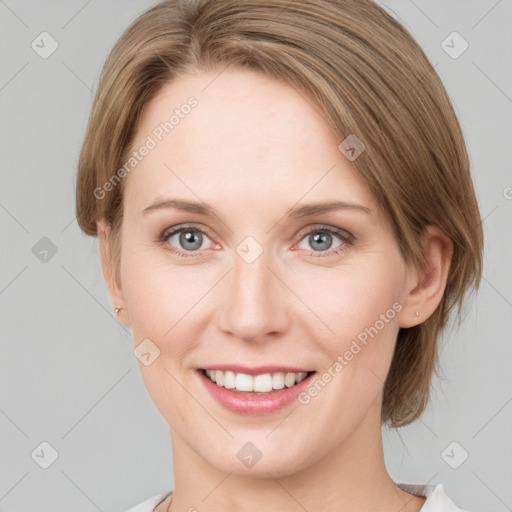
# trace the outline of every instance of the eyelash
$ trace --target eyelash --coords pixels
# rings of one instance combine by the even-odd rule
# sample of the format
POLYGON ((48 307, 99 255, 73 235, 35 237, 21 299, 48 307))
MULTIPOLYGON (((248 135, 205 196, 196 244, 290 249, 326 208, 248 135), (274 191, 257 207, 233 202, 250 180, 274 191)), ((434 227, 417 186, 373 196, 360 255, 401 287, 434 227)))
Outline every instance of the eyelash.
MULTIPOLYGON (((310 251, 312 257, 333 257, 338 255, 346 249, 346 248, 354 243, 354 237, 348 232, 327 226, 320 226, 309 230, 302 235, 299 242, 313 233, 329 233, 339 237, 343 243, 335 249, 328 251, 310 251)), ((188 229, 198 232, 210 238, 206 232, 192 225, 182 225, 170 230, 166 229, 157 237, 156 242, 166 246, 166 250, 176 254, 180 257, 186 258, 189 257, 197 257, 199 251, 182 251, 167 244, 169 238, 174 235, 188 229)))

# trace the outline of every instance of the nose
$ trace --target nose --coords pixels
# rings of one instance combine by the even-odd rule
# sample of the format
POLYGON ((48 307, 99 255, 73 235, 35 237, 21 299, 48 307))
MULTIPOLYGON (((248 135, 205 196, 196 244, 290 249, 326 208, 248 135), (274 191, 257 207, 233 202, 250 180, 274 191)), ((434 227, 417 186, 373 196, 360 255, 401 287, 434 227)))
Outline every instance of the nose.
POLYGON ((218 325, 223 332, 242 340, 255 342, 277 337, 286 331, 289 322, 288 305, 290 301, 289 292, 268 260, 264 251, 255 261, 248 263, 242 258, 235 254, 234 267, 225 278, 220 293, 218 307, 218 325))

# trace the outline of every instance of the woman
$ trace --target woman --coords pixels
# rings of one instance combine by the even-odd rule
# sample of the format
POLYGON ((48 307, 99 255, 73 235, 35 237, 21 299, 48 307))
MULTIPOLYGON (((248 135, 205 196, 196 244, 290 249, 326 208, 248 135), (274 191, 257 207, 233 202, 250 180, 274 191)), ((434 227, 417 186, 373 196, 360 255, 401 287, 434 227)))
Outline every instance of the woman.
POLYGON ((120 38, 105 64, 81 152, 77 180, 77 218, 84 233, 99 237, 103 271, 116 315, 132 330, 143 379, 153 401, 171 427, 175 490, 146 499, 132 511, 370 510, 415 512, 460 510, 444 492, 443 486, 395 483, 385 468, 381 425, 405 426, 419 417, 428 403, 430 383, 438 361, 438 339, 455 305, 459 311, 467 291, 478 286, 481 274, 483 235, 463 136, 446 91, 428 60, 410 34, 381 8, 367 0, 277 0, 170 0, 159 3, 140 16, 120 38))

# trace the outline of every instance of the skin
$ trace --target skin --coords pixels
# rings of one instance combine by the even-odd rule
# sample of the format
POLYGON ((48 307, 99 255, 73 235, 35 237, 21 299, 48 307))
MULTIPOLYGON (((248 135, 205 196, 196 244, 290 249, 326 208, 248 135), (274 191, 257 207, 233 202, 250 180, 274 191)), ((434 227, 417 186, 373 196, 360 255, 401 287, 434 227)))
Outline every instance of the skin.
POLYGON ((174 497, 160 504, 157 510, 199 510, 218 511, 295 510, 409 512, 420 510, 425 500, 398 489, 384 465, 380 419, 383 387, 399 329, 422 322, 434 312, 444 293, 452 246, 439 229, 430 226, 424 243, 430 267, 417 270, 403 260, 392 232, 376 202, 338 148, 339 142, 317 105, 297 89, 253 71, 226 70, 219 74, 198 73, 167 84, 146 108, 132 147, 139 147, 158 124, 193 95, 199 104, 126 176, 119 283, 114 280, 109 251, 109 225, 99 222, 103 269, 113 306, 123 306, 118 319, 131 328, 136 345, 148 337, 161 352, 149 366, 138 364, 150 396, 170 426, 174 465, 174 497), (373 325, 396 301, 403 307, 307 406, 295 403, 276 413, 260 417, 242 416, 226 410, 209 396, 195 369, 220 362, 246 365, 283 364, 324 372, 365 328, 373 325), (218 216, 210 218, 189 212, 161 208, 143 216, 142 211, 158 199, 170 197, 208 203, 216 209, 218 216), (187 222, 204 232, 201 247, 188 252, 196 255, 182 258, 168 249, 188 251, 178 234, 160 243, 154 240, 167 229, 187 222), (292 206, 338 200, 365 206, 371 213, 347 209, 294 219, 286 214, 292 206), (235 250, 247 236, 253 236, 264 252, 249 264, 235 250), (317 247, 308 232, 323 234, 323 225, 347 231, 354 237, 351 244, 334 235, 317 247), (262 452, 262 458, 251 468, 244 466, 235 454, 249 441, 262 452))

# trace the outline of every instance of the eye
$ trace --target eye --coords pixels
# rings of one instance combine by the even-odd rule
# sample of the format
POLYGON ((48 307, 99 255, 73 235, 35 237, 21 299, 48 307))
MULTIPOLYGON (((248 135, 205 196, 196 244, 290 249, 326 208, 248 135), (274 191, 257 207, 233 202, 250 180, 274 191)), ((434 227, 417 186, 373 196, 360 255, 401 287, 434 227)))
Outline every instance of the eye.
MULTIPOLYGON (((303 235, 299 244, 305 241, 313 250, 297 245, 301 249, 309 250, 312 257, 330 257, 335 256, 348 248, 354 241, 354 237, 346 231, 328 226, 320 226, 309 230, 303 235), (338 238, 339 243, 333 247, 333 239, 338 238)), ((180 257, 196 257, 201 256, 201 251, 208 248, 207 240, 210 238, 205 231, 193 226, 176 226, 176 227, 166 230, 158 237, 157 241, 161 243, 170 251, 176 254, 180 257)))
POLYGON ((207 248, 204 243, 209 238, 205 232, 193 226, 182 226, 170 230, 164 231, 159 238, 159 241, 167 245, 169 250, 176 253, 180 256, 186 257, 191 256, 196 256, 198 252, 207 248))
POLYGON ((311 255, 315 257, 323 257, 334 256, 345 250, 351 245, 353 244, 353 236, 342 230, 326 226, 322 226, 309 230, 301 240, 306 242, 313 250, 311 255), (333 247, 333 240, 336 236, 341 242, 333 247))

